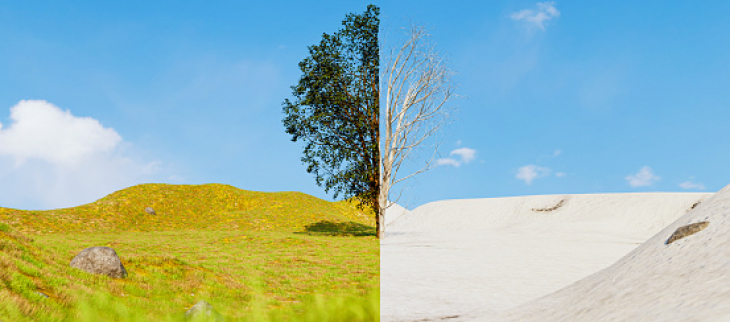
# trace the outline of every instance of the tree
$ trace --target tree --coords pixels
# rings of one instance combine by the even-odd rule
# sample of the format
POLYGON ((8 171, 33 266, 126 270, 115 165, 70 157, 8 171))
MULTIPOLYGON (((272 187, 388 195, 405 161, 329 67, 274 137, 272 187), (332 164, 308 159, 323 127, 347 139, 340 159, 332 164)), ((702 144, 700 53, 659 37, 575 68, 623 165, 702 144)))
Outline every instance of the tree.
MULTIPOLYGON (((407 39, 402 46, 391 49, 387 64, 387 69, 383 72, 388 76, 382 78, 386 81, 385 128, 385 136, 381 150, 381 182, 379 200, 379 221, 384 222, 385 211, 389 206, 390 189, 396 184, 435 167, 433 161, 437 153, 437 146, 433 155, 419 170, 401 177, 398 176, 404 161, 409 160, 418 149, 424 147, 424 143, 442 127, 449 115, 446 103, 457 97, 453 95, 454 86, 450 79, 452 73, 445 67, 445 59, 439 56, 428 42, 428 36, 422 27, 412 27, 407 39)), ((378 235, 383 235, 385 225, 381 225, 378 235)))
POLYGON ((297 85, 291 87, 295 99, 293 103, 286 99, 283 104, 283 111, 287 116, 282 120, 287 132, 292 135, 292 141, 302 140, 306 142, 301 161, 308 164, 307 173, 314 173, 318 186, 324 185, 326 193, 333 189, 335 199, 341 192, 346 199, 351 197, 358 201, 358 208, 371 208, 376 215, 376 231, 380 232, 379 207, 378 199, 380 192, 379 142, 380 138, 379 107, 379 45, 378 41, 379 21, 379 7, 370 4, 362 15, 348 14, 343 22, 344 29, 331 35, 323 34, 321 43, 308 47, 310 56, 299 63, 302 75, 297 85))

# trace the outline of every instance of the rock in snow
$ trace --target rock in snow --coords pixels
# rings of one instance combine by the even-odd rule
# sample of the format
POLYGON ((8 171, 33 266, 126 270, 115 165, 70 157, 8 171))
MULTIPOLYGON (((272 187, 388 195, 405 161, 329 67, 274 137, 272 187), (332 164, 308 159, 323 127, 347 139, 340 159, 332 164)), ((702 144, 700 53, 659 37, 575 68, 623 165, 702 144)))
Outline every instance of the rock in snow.
POLYGON ((680 227, 673 233, 667 241, 666 244, 669 244, 675 241, 686 237, 694 234, 702 230, 708 226, 710 222, 706 222, 695 223, 680 227))

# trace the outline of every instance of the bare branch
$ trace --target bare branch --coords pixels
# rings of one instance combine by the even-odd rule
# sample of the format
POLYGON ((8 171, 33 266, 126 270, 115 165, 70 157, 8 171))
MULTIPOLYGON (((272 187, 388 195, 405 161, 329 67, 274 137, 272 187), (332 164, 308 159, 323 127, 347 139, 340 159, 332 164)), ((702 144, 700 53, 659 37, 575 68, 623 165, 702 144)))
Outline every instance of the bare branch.
MULTIPOLYGON (((401 177, 399 173, 404 163, 412 158, 417 150, 423 148, 424 143, 436 134, 445 123, 448 116, 447 103, 456 98, 453 94, 454 86, 451 81, 451 73, 445 66, 445 59, 439 56, 428 42, 428 35, 423 28, 415 26, 409 30, 408 38, 402 46, 391 48, 387 63, 387 68, 381 70, 388 75, 379 79, 387 81, 385 95, 385 135, 381 143, 380 169, 381 179, 379 202, 381 216, 389 205, 390 189, 396 184, 436 167, 438 144, 436 144, 433 155, 419 170, 401 177)), ((401 189, 398 195, 399 200, 403 190, 401 189)))

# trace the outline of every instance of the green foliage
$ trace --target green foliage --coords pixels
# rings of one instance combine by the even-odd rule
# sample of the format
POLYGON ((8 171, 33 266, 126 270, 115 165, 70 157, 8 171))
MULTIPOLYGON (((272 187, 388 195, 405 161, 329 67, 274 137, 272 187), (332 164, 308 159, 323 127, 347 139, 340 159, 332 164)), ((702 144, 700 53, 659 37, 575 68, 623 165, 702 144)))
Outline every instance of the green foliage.
POLYGON ((306 140, 302 161, 308 165, 307 172, 314 173, 318 186, 324 184, 325 191, 333 190, 335 199, 341 192, 346 198, 353 197, 359 200, 358 206, 366 206, 377 213, 377 200, 379 192, 379 47, 378 42, 379 20, 379 7, 370 4, 365 13, 359 15, 349 14, 343 22, 344 29, 331 35, 324 33, 319 45, 309 46, 309 56, 298 64, 303 74, 296 86, 292 86, 292 93, 296 98, 294 102, 284 100, 283 111, 286 115, 283 121, 287 133, 292 135, 292 141, 306 140))
POLYGON ((11 231, 10 230, 10 226, 8 224, 0 222, 0 231, 7 232, 11 231))

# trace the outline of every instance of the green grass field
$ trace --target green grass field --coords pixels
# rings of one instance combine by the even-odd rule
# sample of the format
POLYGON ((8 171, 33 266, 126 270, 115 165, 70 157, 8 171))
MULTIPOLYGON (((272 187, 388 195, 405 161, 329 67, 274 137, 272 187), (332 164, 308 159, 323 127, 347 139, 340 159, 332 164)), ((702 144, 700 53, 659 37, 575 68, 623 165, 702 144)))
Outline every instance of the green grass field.
POLYGON ((379 321, 379 242, 375 237, 374 216, 346 201, 330 202, 297 192, 264 193, 241 190, 227 185, 182 185, 144 184, 118 191, 95 202, 77 207, 45 211, 28 211, 0 208, 0 321, 183 321, 185 311, 200 300, 208 302, 229 321, 379 321), (89 274, 68 266, 71 260, 80 250, 94 246, 107 246, 116 250, 129 274, 125 279, 117 279, 89 274), (154 207, 156 215, 145 214, 145 207, 154 207))

